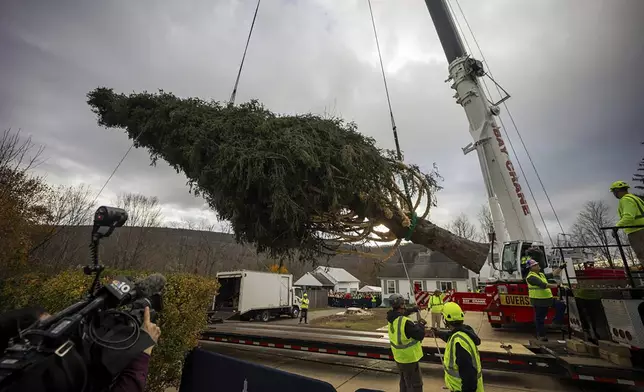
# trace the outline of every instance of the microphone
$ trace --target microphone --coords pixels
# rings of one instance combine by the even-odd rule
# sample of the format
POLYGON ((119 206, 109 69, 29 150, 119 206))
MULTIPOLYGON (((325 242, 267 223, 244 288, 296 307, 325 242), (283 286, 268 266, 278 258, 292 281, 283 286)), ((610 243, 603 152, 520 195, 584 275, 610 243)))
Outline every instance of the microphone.
POLYGON ((150 275, 136 283, 131 298, 134 301, 131 303, 132 309, 132 315, 136 317, 140 325, 143 319, 143 314, 145 307, 150 307, 150 318, 152 322, 156 322, 158 313, 162 311, 162 299, 161 292, 164 290, 167 279, 162 274, 156 273, 150 275))
POLYGON ((151 297, 156 294, 160 294, 166 286, 167 280, 162 274, 158 273, 154 273, 139 281, 135 284, 133 296, 135 299, 142 298, 147 298, 151 297))

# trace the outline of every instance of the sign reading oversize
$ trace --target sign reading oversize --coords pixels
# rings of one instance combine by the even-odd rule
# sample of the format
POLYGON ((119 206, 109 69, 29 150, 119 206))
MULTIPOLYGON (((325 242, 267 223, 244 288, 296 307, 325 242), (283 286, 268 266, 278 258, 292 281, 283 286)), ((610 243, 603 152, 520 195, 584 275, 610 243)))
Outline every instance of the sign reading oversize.
POLYGON ((510 306, 531 306, 529 297, 525 295, 500 295, 500 299, 501 305, 510 306))

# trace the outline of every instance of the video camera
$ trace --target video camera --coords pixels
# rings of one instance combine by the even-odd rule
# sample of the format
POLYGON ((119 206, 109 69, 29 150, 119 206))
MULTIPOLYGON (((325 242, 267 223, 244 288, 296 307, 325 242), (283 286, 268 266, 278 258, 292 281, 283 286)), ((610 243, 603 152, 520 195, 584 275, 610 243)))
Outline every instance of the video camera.
POLYGON ((104 268, 99 262, 99 244, 101 239, 110 236, 116 228, 121 227, 128 220, 128 214, 123 209, 101 206, 95 212, 90 246, 92 263, 84 268, 86 275, 95 275, 87 296, 79 302, 48 318, 36 322, 10 341, 8 347, 0 358, 0 391, 51 391, 90 392, 107 390, 122 370, 138 355, 155 343, 147 333, 140 333, 145 307, 149 307, 153 318, 161 309, 161 293, 167 280, 161 274, 154 274, 136 282, 126 277, 115 277, 109 284, 101 285, 100 275, 104 268))

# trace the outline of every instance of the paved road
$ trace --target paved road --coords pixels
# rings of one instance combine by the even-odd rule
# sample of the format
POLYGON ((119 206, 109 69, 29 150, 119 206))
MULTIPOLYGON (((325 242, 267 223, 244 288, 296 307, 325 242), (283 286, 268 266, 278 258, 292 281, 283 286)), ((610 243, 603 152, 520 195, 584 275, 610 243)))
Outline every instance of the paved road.
MULTIPOLYGON (((251 346, 244 346, 220 343, 200 342, 203 348, 226 355, 281 370, 325 381, 333 385, 338 392, 353 392, 360 388, 368 388, 384 391, 398 391, 399 378, 395 363, 388 361, 350 357, 344 357, 304 352, 290 351, 251 346)), ((638 389, 594 383, 582 383, 555 379, 551 377, 502 372, 484 371, 485 392, 613 392, 634 392, 638 389)), ((425 391, 441 391, 444 384, 442 367, 436 365, 422 364, 425 391)))

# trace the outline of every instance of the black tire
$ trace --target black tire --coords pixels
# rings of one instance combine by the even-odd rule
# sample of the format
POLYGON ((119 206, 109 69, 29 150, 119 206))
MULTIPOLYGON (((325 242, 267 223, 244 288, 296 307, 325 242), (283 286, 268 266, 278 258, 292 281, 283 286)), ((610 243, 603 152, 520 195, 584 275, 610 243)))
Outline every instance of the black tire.
POLYGON ((295 319, 296 317, 297 319, 300 313, 300 312, 298 308, 294 307, 291 312, 290 317, 295 319))
POLYGON ((267 322, 270 320, 271 316, 269 311, 267 310, 265 310, 260 313, 260 320, 263 322, 267 322))
POLYGON ((492 323, 490 324, 493 329, 498 329, 502 327, 502 324, 498 323, 492 323))

